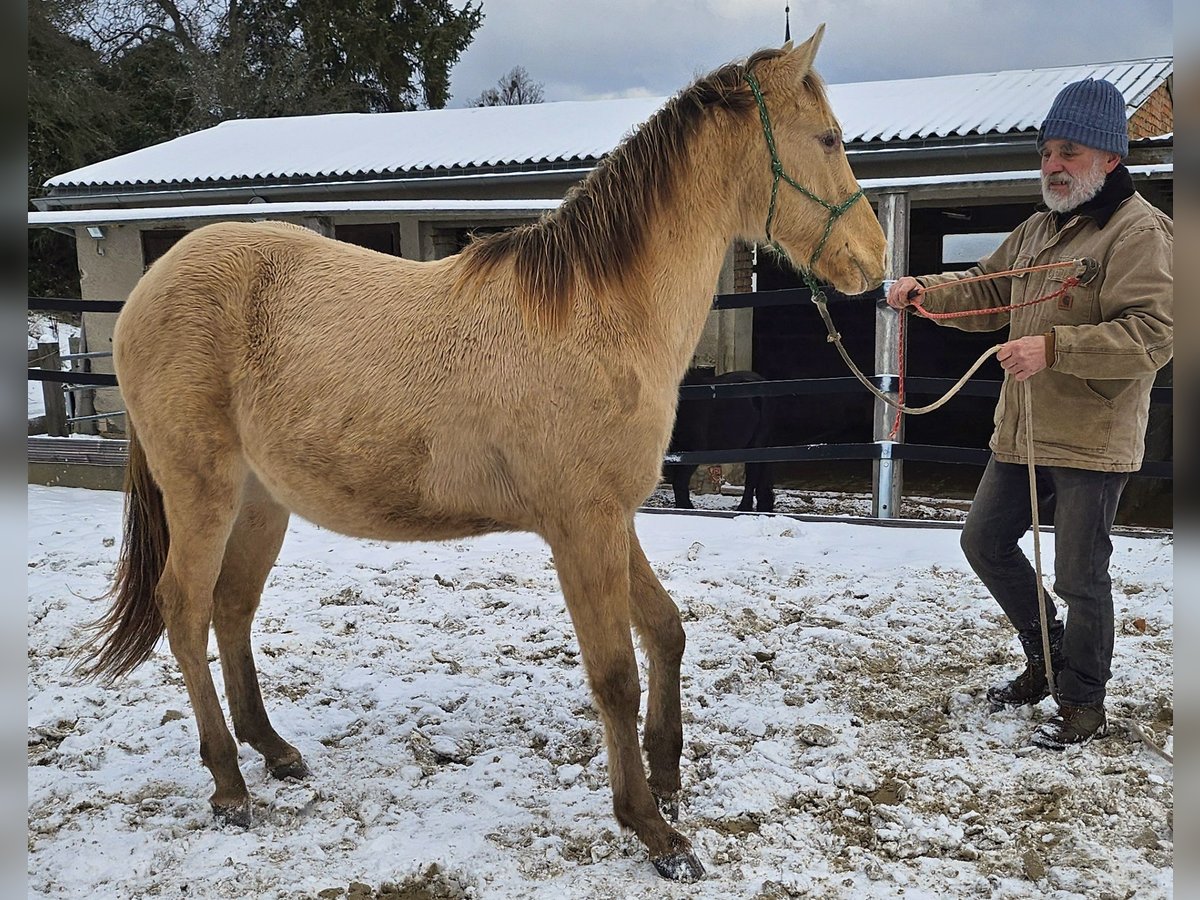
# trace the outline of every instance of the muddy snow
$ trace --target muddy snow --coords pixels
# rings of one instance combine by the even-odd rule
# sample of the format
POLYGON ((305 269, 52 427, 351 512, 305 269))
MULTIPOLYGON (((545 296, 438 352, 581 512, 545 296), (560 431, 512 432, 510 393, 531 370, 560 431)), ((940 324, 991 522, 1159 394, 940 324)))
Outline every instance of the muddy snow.
MULTIPOLYGON (((548 549, 533 535, 506 535, 423 545, 350 540, 294 519, 256 620, 254 641, 264 696, 278 730, 301 749, 313 773, 305 782, 274 782, 253 750, 241 747, 241 764, 255 802, 252 828, 213 825, 207 802, 212 783, 199 762, 195 725, 180 675, 165 645, 117 688, 81 683, 68 670, 79 627, 96 616, 119 549, 121 497, 114 493, 29 487, 28 635, 29 896, 159 898, 688 898, 1148 898, 1172 895, 1172 768, 1134 736, 1131 722, 1172 750, 1172 537, 1162 534, 1115 538, 1116 655, 1109 697, 1112 736, 1057 754, 1028 746, 1031 730, 1054 711, 1049 699, 1033 710, 990 713, 982 691, 1019 666, 1017 645, 996 607, 962 560, 955 528, 886 527, 765 516, 717 517, 642 514, 636 523, 649 558, 681 609, 689 641, 683 669, 684 797, 679 822, 709 870, 703 882, 681 886, 659 880, 636 839, 619 831, 612 817, 604 745, 548 549)), ((1053 538, 1041 542, 1052 566, 1053 538)))

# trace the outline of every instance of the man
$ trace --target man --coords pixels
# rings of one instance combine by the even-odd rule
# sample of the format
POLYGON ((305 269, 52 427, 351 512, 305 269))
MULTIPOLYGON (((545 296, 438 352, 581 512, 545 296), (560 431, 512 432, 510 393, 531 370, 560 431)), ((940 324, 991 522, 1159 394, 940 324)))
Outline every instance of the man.
POLYGON ((1083 271, 1085 281, 1055 299, 1011 311, 941 320, 964 330, 994 330, 1010 325, 1009 339, 996 354, 1005 374, 990 444, 992 452, 964 527, 961 544, 969 563, 1007 615, 1027 656, 1027 668, 1015 678, 987 690, 996 706, 1036 704, 1048 695, 1035 572, 1017 542, 1031 524, 1025 432, 1031 420, 1039 496, 1054 503, 1055 590, 1069 608, 1064 627, 1048 594, 1046 600, 1052 668, 1057 686, 1058 714, 1034 730, 1033 743, 1055 750, 1107 732, 1104 702, 1114 643, 1114 615, 1109 572, 1111 526, 1129 473, 1141 467, 1151 387, 1156 373, 1172 356, 1172 221, 1138 194, 1121 160, 1129 150, 1124 98, 1108 81, 1087 79, 1063 87, 1038 133, 1044 206, 1014 230, 998 249, 968 272, 901 278, 890 288, 886 302, 898 310, 917 303, 933 313, 1014 305, 1056 292, 1070 275, 1083 271), (1075 259, 1096 261, 1086 269, 1066 267, 924 291, 969 276, 1075 259), (1028 379, 1033 410, 1026 409, 1020 396, 1028 379))

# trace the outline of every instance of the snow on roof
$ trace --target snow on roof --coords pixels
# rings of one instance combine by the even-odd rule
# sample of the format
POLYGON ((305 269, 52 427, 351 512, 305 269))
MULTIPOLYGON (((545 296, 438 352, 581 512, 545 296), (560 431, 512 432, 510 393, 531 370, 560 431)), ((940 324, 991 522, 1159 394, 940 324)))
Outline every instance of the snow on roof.
MULTIPOLYGON (((313 216, 394 213, 413 213, 452 219, 456 217, 533 218, 560 205, 561 199, 485 200, 438 199, 434 200, 355 200, 212 204, 86 209, 60 209, 27 213, 28 224, 33 227, 154 222, 189 219, 195 220, 261 219, 302 215, 313 216)), ((1024 170, 861 179, 858 185, 869 195, 882 191, 946 188, 1001 183, 1039 185, 1039 170, 1024 170)), ((1155 179, 1173 176, 1173 163, 1128 166, 1134 178, 1155 179)))
MULTIPOLYGON (((332 178, 557 164, 600 159, 663 104, 666 98, 635 98, 372 114, 357 113, 236 120, 59 175, 46 181, 46 188, 131 184, 173 184, 247 179, 254 180, 332 178)), ((1058 91, 1068 83, 1088 77, 1109 79, 1122 91, 1130 115, 1173 70, 1173 57, 1051 68, 829 85, 830 98, 848 143, 915 140, 983 134, 1019 133, 1036 129, 1058 91)))

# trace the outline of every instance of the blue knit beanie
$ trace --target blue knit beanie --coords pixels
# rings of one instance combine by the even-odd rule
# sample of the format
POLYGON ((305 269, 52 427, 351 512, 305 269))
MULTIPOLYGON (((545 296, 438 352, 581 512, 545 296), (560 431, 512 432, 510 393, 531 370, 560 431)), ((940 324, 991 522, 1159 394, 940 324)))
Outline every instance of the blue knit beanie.
POLYGON ((1089 147, 1118 154, 1124 158, 1128 153, 1128 132, 1124 97, 1116 86, 1107 81, 1088 78, 1068 85, 1059 92, 1039 131, 1037 145, 1039 151, 1046 140, 1057 139, 1068 140, 1089 147))

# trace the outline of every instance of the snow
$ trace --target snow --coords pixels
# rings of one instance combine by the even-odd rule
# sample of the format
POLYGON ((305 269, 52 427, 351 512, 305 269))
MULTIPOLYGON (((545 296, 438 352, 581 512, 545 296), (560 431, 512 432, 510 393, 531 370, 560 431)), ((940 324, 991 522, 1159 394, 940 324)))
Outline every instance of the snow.
POLYGON ((664 101, 662 97, 411 111, 399 113, 351 113, 234 120, 59 175, 45 185, 112 183, 158 183, 310 175, 340 176, 372 172, 414 172, 444 168, 505 166, 533 161, 555 163, 601 157, 617 145, 627 132, 649 118, 664 101))
MULTIPOLYGON (((679 823, 709 870, 703 882, 683 886, 659 880, 636 839, 621 833, 612 817, 604 745, 548 550, 536 536, 518 534, 436 543, 395 545, 342 537, 294 518, 255 622, 254 643, 266 703, 280 732, 301 749, 313 773, 305 782, 274 782, 249 747, 241 747, 241 764, 255 803, 253 828, 217 827, 209 815, 210 778, 199 762, 195 725, 179 672, 165 646, 115 689, 79 682, 68 669, 81 624, 97 617, 119 547, 122 497, 117 493, 30 486, 28 520, 29 897, 161 897, 666 898, 1083 898, 1172 896, 1173 770, 1130 734, 1131 720, 1172 748, 1172 535, 1115 536, 1112 568, 1118 625, 1109 706, 1113 736, 1058 754, 1026 746, 1031 730, 1053 707, 989 714, 982 691, 1017 666, 1017 647, 998 609, 962 561, 957 529, 878 526, 772 516, 638 515, 637 527, 649 559, 681 609, 689 641, 683 669, 684 794, 679 823)), ((1041 541, 1052 569, 1053 537, 1041 541)))
MULTIPOLYGON (((354 113, 234 120, 58 175, 45 182, 47 188, 77 185, 201 183, 243 178, 336 177, 375 173, 414 173, 540 163, 558 164, 599 159, 664 105, 666 97, 627 98, 368 114, 354 113)), ((1060 88, 1085 77, 1108 78, 1122 91, 1130 114, 1174 71, 1173 57, 1045 68, 829 85, 830 100, 849 143, 1027 132, 1037 127, 1060 88)))

